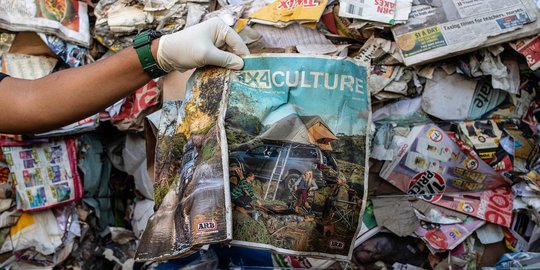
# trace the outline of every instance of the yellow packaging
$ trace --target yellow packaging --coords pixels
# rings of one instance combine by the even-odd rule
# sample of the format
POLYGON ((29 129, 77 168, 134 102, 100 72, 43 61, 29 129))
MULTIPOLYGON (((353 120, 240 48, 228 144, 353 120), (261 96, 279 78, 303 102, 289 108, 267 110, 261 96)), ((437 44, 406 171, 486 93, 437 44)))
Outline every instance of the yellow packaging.
POLYGON ((262 8, 250 15, 250 18, 271 22, 289 22, 294 21, 310 23, 311 22, 317 22, 320 18, 326 6, 328 0, 276 0, 276 1, 262 8))

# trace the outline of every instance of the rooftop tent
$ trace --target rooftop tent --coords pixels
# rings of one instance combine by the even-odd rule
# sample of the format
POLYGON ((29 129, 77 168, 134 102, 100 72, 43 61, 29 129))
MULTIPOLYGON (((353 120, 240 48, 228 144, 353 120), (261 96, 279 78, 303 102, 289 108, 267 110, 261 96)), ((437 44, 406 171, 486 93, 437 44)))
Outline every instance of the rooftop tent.
POLYGON ((319 116, 300 116, 296 114, 289 114, 289 115, 272 124, 269 129, 258 137, 264 140, 283 141, 305 144, 312 144, 316 145, 323 150, 332 150, 330 142, 338 139, 319 116))

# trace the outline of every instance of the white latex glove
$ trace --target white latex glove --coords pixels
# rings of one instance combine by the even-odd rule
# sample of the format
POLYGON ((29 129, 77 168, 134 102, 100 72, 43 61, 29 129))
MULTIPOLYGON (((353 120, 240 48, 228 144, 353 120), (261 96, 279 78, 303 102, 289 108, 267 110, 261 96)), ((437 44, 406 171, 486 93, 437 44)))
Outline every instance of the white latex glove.
POLYGON ((243 67, 243 60, 237 55, 246 55, 250 53, 242 38, 235 31, 218 18, 214 18, 172 34, 162 36, 160 39, 157 54, 157 60, 159 65, 164 71, 169 72, 176 70, 183 72, 190 69, 200 67, 207 65, 214 65, 238 70, 243 67), (219 49, 225 45, 235 53, 232 53, 219 49))

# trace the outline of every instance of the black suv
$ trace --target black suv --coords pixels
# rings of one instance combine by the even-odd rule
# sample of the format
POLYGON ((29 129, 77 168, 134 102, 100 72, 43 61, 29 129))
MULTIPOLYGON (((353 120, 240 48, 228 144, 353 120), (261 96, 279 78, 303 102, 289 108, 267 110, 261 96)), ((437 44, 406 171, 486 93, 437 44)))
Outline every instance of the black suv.
POLYGON ((325 186, 327 181, 334 182, 338 174, 337 163, 329 153, 320 149, 316 145, 297 144, 283 143, 285 144, 273 143, 265 143, 256 146, 246 151, 234 151, 229 155, 231 167, 238 166, 245 172, 253 172, 258 179, 269 180, 276 165, 280 152, 286 150, 290 147, 290 152, 287 160, 285 163, 283 173, 280 179, 282 183, 286 183, 289 192, 294 192, 294 182, 307 170, 311 170, 318 186, 321 187, 325 186))

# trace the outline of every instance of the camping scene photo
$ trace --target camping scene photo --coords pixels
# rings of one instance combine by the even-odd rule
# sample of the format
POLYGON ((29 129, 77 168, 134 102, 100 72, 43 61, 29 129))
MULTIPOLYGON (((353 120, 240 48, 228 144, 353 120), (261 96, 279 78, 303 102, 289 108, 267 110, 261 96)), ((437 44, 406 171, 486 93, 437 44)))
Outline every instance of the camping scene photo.
MULTIPOLYGON (((368 106, 355 101, 354 93, 343 91, 328 91, 322 87, 318 89, 297 87, 283 90, 279 88, 263 89, 245 84, 241 74, 237 81, 233 81, 225 122, 229 152, 230 191, 233 210, 233 238, 237 244, 270 246, 277 250, 292 250, 304 253, 323 251, 328 254, 347 255, 356 231, 362 207, 365 169, 366 135, 356 125, 364 125, 369 112, 361 110, 368 106), (331 102, 339 102, 334 107, 331 102)), ((249 57, 244 72, 250 72, 249 57)), ((289 78, 293 83, 295 74, 291 73, 289 78)))

